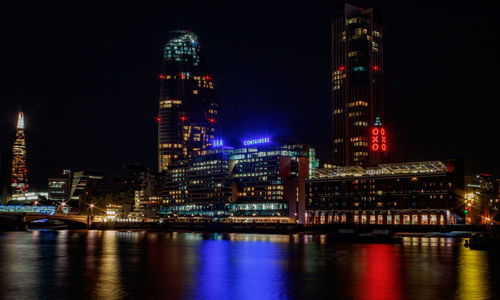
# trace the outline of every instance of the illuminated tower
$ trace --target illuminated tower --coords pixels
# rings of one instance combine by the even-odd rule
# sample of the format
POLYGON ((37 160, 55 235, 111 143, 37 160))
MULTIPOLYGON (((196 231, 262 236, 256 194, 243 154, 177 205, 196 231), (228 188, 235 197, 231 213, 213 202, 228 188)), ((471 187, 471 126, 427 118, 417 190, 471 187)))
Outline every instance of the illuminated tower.
POLYGON ((383 64, 382 27, 380 15, 372 9, 367 9, 346 3, 338 7, 334 13, 332 24, 332 87, 333 109, 332 113, 333 119, 333 153, 334 163, 340 165, 368 165, 375 162, 371 159, 375 156, 370 154, 370 133, 371 127, 375 122, 377 117, 383 123, 383 64))
POLYGON ((25 136, 24 128, 24 115, 21 111, 18 115, 17 127, 15 140, 13 145, 12 156, 12 178, 11 185, 13 194, 22 193, 27 191, 29 186, 28 184, 27 171, 27 163, 26 165, 27 156, 25 136))
POLYGON ((200 51, 200 46, 197 36, 189 31, 173 31, 174 37, 168 41, 164 47, 162 72, 159 76, 161 82, 158 123, 158 137, 159 171, 165 171, 174 159, 195 156, 210 145, 215 136, 218 119, 218 100, 214 88, 214 83, 207 65, 200 51))

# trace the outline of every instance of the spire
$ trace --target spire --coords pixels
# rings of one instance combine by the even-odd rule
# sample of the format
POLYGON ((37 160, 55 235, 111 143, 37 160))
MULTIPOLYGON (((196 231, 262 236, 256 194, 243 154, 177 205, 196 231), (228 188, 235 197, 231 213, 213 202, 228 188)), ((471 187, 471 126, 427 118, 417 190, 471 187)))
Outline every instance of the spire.
POLYGON ((12 150, 12 178, 11 185, 13 194, 23 193, 28 191, 27 166, 26 162, 27 158, 26 143, 25 139, 24 126, 24 114, 19 111, 16 134, 12 150))
POLYGON ((24 126, 24 116, 23 112, 19 112, 18 116, 17 129, 22 129, 26 128, 24 126))

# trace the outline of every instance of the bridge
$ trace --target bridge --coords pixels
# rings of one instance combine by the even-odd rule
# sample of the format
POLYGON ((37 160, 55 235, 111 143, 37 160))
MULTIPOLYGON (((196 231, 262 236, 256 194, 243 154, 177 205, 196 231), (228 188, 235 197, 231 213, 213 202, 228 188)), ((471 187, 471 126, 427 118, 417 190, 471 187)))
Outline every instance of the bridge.
POLYGON ((49 214, 36 213, 22 212, 0 212, 0 229, 17 230, 26 230, 28 224, 35 221, 40 220, 55 220, 60 221, 64 223, 71 229, 77 229, 88 228, 92 223, 92 219, 85 215, 49 214))

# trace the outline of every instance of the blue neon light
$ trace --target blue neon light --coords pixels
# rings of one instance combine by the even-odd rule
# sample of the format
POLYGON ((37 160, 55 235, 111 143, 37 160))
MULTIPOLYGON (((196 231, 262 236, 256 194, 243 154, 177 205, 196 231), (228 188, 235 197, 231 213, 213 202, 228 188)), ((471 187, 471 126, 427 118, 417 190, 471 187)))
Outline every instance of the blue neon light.
POLYGON ((214 140, 212 144, 213 147, 221 147, 225 144, 223 144, 223 140, 219 139, 221 140, 214 140))
POLYGON ((353 67, 353 71, 363 71, 366 69, 362 66, 356 66, 358 67, 353 67))
POLYGON ((246 140, 243 142, 244 146, 254 145, 259 144, 270 143, 271 141, 269 137, 264 137, 262 138, 246 140))

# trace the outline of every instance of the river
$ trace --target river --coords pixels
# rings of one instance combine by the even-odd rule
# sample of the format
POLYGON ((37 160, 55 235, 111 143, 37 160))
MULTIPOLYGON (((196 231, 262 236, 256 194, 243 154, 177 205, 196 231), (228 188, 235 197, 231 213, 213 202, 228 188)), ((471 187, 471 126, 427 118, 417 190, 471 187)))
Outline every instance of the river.
POLYGON ((483 299, 500 298, 500 255, 492 252, 473 250, 464 247, 462 239, 439 237, 405 237, 401 245, 375 244, 342 244, 329 242, 325 235, 314 235, 219 234, 134 231, 44 231, 35 230, 26 232, 0 232, 0 299, 250 299, 254 300, 279 299, 483 299))

